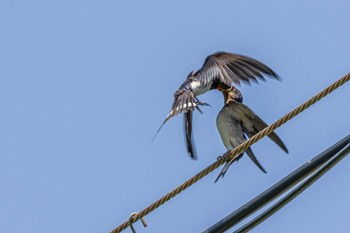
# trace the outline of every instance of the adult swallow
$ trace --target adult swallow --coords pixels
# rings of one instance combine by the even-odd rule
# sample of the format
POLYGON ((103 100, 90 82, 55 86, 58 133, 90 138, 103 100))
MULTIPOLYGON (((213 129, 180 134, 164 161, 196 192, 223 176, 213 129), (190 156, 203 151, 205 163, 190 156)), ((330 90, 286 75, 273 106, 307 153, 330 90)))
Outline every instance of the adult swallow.
MULTIPOLYGON (((217 127, 224 145, 228 151, 232 150, 241 144, 246 141, 246 135, 250 138, 268 126, 266 123, 248 107, 242 103, 243 97, 241 93, 237 88, 232 87, 228 89, 220 89, 224 95, 225 105, 219 113, 216 120, 217 127)), ((288 149, 275 132, 272 132, 267 136, 272 140, 283 150, 288 154, 288 149)), ((266 171, 259 162, 255 156, 250 146, 245 152, 254 163, 258 167, 266 174, 266 171)), ((224 167, 215 181, 216 183, 219 178, 224 176, 231 164, 235 161, 240 159, 244 152, 237 157, 237 158, 225 163, 224 167)))
POLYGON ((264 74, 276 79, 280 79, 278 75, 271 69, 260 61, 246 56, 224 52, 217 52, 207 57, 201 68, 197 71, 192 71, 184 82, 174 94, 174 101, 169 113, 157 131, 152 141, 166 122, 172 117, 181 113, 185 113, 185 130, 188 153, 192 159, 195 159, 196 157, 192 143, 192 112, 196 109, 201 112, 199 106, 204 106, 209 105, 198 100, 197 96, 201 95, 208 91, 219 87, 228 88, 234 83, 238 85, 242 82, 250 84, 252 81, 258 83, 258 78, 265 81, 264 74))

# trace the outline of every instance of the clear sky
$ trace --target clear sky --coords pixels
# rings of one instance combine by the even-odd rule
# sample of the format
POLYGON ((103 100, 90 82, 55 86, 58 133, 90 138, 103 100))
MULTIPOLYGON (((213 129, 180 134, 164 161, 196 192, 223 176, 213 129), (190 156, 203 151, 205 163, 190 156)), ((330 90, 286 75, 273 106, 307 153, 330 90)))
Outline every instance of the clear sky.
MULTIPOLYGON (((194 162, 187 156, 181 116, 176 117, 167 123, 154 142, 149 141, 171 108, 173 94, 191 70, 199 69, 206 56, 217 51, 235 52, 256 58, 270 66, 283 78, 282 82, 270 79, 265 83, 241 86, 244 102, 269 124, 276 120, 350 71, 350 2, 345 0, 331 1, 257 1, 164 1, 16 0, 0 0, 0 232, 32 233, 57 232, 108 232, 126 220, 130 213, 139 211, 216 160, 225 150, 215 125, 215 119, 223 104, 221 93, 213 91, 199 98, 213 106, 204 110, 204 114, 194 113, 194 136, 199 159, 194 162)), ((350 127, 350 82, 277 130, 291 152, 287 155, 267 138, 251 147, 268 173, 263 175, 246 156, 231 167, 224 179, 214 184, 218 169, 146 217, 149 227, 144 230, 140 222, 135 224, 136 231, 157 233, 168 232, 199 232, 205 229, 264 190, 308 160, 348 134, 350 127)), ((350 160, 348 157, 291 203, 258 227, 252 232, 348 232, 350 228, 350 186, 349 179, 350 160)))

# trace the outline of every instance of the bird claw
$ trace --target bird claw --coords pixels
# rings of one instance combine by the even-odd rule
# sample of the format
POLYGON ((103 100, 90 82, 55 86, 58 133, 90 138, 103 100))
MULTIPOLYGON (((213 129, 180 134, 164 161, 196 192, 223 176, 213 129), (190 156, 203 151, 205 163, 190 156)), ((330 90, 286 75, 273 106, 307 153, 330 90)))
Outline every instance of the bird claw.
POLYGON ((230 152, 229 150, 227 153, 226 151, 223 155, 219 155, 217 158, 217 160, 219 160, 227 158, 229 156, 229 152, 230 152))
POLYGON ((217 159, 218 160, 224 159, 228 157, 228 153, 226 152, 225 154, 221 155, 218 156, 217 159))
POLYGON ((211 105, 207 103, 203 102, 198 102, 198 105, 202 106, 206 106, 211 107, 211 105))
POLYGON ((195 98, 195 103, 200 106, 207 106, 211 107, 211 105, 207 103, 203 102, 202 102, 197 98, 195 98))

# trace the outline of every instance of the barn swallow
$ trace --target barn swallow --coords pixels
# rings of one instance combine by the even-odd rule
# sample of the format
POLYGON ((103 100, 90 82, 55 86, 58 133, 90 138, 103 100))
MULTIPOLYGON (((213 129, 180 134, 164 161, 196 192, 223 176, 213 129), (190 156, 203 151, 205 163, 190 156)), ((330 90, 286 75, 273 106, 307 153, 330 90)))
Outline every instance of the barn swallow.
MULTIPOLYGON (((230 89, 218 89, 223 92, 225 104, 219 113, 216 120, 217 127, 224 145, 228 151, 232 150, 241 144, 246 141, 246 135, 250 138, 268 126, 267 124, 248 107, 242 103, 243 97, 240 91, 232 86, 230 89)), ((267 136, 272 140, 283 150, 288 154, 288 149, 275 132, 272 132, 267 136)), ((266 172, 255 156, 251 148, 250 147, 245 151, 249 157, 259 169, 266 173, 266 172)), ((240 159, 244 152, 237 157, 237 158, 225 163, 224 167, 215 181, 216 183, 219 178, 224 176, 230 165, 235 161, 240 159)))
POLYGON ((199 106, 208 106, 208 104, 202 102, 196 97, 210 90, 215 89, 219 87, 228 88, 234 83, 240 85, 241 82, 249 84, 252 82, 258 83, 258 79, 265 81, 264 74, 279 80, 280 78, 273 70, 261 62, 252 58, 237 54, 222 52, 217 52, 207 57, 201 68, 197 71, 192 71, 184 82, 174 94, 174 101, 169 113, 157 131, 152 141, 167 121, 174 116, 185 112, 185 130, 188 154, 194 160, 196 157, 192 143, 192 112, 196 109, 201 112, 199 106))

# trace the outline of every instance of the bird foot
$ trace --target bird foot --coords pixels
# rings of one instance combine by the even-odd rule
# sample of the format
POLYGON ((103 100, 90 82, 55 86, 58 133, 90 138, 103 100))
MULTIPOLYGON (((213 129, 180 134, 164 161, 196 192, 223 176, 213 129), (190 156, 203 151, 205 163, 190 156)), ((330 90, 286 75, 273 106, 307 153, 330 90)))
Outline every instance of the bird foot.
POLYGON ((221 160, 222 159, 227 158, 228 154, 227 151, 225 154, 221 155, 220 154, 217 158, 217 160, 221 160))
POLYGON ((197 98, 195 98, 195 104, 196 104, 200 106, 207 106, 211 107, 211 105, 207 103, 203 102, 202 102, 197 98))

